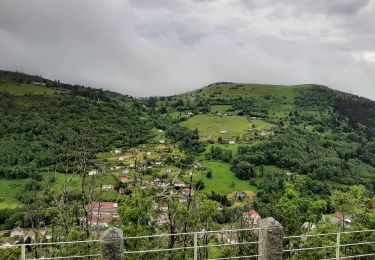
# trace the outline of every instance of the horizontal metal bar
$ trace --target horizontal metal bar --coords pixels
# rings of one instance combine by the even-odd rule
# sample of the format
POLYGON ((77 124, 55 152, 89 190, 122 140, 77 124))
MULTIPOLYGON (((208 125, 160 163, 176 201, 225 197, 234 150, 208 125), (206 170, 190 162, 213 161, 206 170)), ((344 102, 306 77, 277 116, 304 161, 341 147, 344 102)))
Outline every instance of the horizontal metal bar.
POLYGON ((370 241, 366 242, 361 242, 349 244, 343 244, 339 246, 341 247, 351 246, 362 245, 375 244, 375 241, 370 241))
POLYGON ((291 249, 287 250, 283 250, 283 252, 288 252, 303 251, 312 250, 321 249, 330 248, 334 248, 337 246, 323 246, 319 247, 315 247, 305 248, 291 249))
POLYGON ((62 259, 68 259, 77 258, 94 257, 98 257, 102 255, 100 254, 96 254, 94 255, 78 255, 72 256, 56 257, 39 258, 25 259, 28 260, 43 260, 41 259, 45 260, 62 259))
POLYGON ((221 260, 230 259, 234 259, 249 258, 254 258, 259 256, 261 255, 250 255, 248 256, 240 256, 232 257, 218 258, 206 259, 209 260, 221 260))
POLYGON ((372 229, 368 230, 364 230, 350 231, 339 232, 339 233, 344 234, 358 233, 371 232, 375 232, 375 229, 372 229))
MULTIPOLYGON (((340 259, 347 259, 360 257, 375 256, 375 253, 370 253, 372 254, 363 254, 359 255, 345 256, 341 256, 340 259)), ((324 260, 336 260, 336 258, 329 258, 327 259, 321 259, 324 260)))
POLYGON ((242 242, 240 243, 234 243, 218 244, 212 244, 197 246, 200 248, 214 247, 223 246, 233 246, 238 245, 253 244, 257 244, 260 242, 242 242))
POLYGON ((21 244, 17 244, 9 246, 0 246, 0 248, 9 248, 14 247, 29 246, 33 246, 50 245, 68 244, 86 243, 95 242, 103 242, 103 240, 88 240, 84 241, 74 241, 56 242, 47 242, 37 243, 21 244))
POLYGON ((249 229, 240 229, 224 230, 220 230, 204 231, 203 231, 194 232, 199 234, 214 233, 221 233, 230 232, 247 231, 260 230, 260 228, 251 228, 249 229))
POLYGON ((325 236, 341 234, 347 235, 345 234, 360 233, 371 232, 375 232, 375 229, 370 229, 372 230, 366 230, 348 231, 332 233, 328 233, 314 234, 301 235, 293 236, 286 236, 282 238, 284 239, 297 238, 314 237, 321 236, 325 236))
POLYGON ((153 249, 147 250, 131 251, 125 251, 124 254, 133 254, 144 253, 159 252, 174 251, 186 249, 192 249, 195 247, 182 247, 178 248, 162 249, 153 249))
POLYGON ((337 235, 337 233, 326 233, 324 234, 310 234, 304 235, 292 236, 288 236, 282 238, 284 239, 300 238, 313 237, 326 236, 330 236, 337 235))
POLYGON ((175 236, 184 235, 193 235, 194 233, 194 232, 192 233, 183 233, 167 234, 162 234, 152 235, 136 236, 124 237, 124 240, 129 239, 133 239, 146 238, 163 237, 175 236))

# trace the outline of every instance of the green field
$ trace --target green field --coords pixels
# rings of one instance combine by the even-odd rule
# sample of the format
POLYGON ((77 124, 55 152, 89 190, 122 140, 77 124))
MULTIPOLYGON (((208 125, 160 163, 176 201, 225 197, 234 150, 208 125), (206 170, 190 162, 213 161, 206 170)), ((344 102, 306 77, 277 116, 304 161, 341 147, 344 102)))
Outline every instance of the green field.
POLYGON ((231 105, 212 105, 210 110, 215 113, 218 112, 224 112, 228 110, 233 108, 233 106, 231 105))
MULTIPOLYGON (((13 180, 5 179, 0 179, 0 209, 7 208, 15 208, 23 204, 17 200, 17 195, 24 192, 24 185, 29 180, 25 179, 17 179, 13 180)), ((44 179, 40 182, 41 186, 45 189, 49 189, 49 187, 54 187, 58 189, 62 189, 65 183, 66 183, 69 190, 72 191, 79 192, 81 188, 81 176, 74 174, 52 173, 43 173, 44 179), (48 181, 55 175, 55 181, 53 182, 48 181)), ((116 178, 112 175, 107 175, 96 177, 95 180, 95 187, 99 187, 103 184, 116 184, 116 178)), ((115 200, 118 194, 114 191, 109 191, 102 194, 103 199, 108 199, 115 200)), ((90 179, 87 175, 87 183, 90 183, 90 179)))
POLYGON ((230 169, 230 164, 225 163, 218 161, 203 161, 202 164, 212 171, 212 178, 210 179, 205 176, 207 175, 199 171, 194 177, 195 182, 202 179, 205 185, 205 187, 203 191, 209 194, 213 191, 220 194, 228 194, 237 191, 247 191, 256 192, 256 187, 249 184, 249 181, 243 180, 238 179, 230 169))
POLYGON ((41 94, 45 94, 49 95, 62 92, 59 90, 57 90, 43 86, 39 86, 30 84, 18 84, 20 85, 13 84, 9 84, 2 82, 0 82, 0 91, 5 91, 11 94, 12 95, 21 95, 30 94, 34 95, 41 94))
POLYGON ((22 193, 23 183, 26 180, 16 180, 0 179, 0 209, 7 208, 15 208, 21 205, 21 203, 16 199, 17 193, 18 195, 21 191, 22 193))
POLYGON ((198 115, 190 118, 186 121, 182 122, 181 125, 187 127, 191 129, 198 129, 200 137, 206 137, 210 135, 214 138, 220 136, 225 139, 234 138, 238 136, 243 135, 247 133, 247 128, 252 127, 248 120, 244 117, 238 116, 225 116, 203 115, 198 115), (222 130, 225 130, 229 132, 224 134, 219 132, 222 130))

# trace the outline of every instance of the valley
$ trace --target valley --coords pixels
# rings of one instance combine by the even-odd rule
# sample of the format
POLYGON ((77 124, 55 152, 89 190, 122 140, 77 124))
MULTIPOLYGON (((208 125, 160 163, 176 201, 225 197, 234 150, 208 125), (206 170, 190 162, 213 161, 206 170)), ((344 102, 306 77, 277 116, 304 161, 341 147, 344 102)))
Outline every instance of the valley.
MULTIPOLYGON (((206 230, 255 227, 253 216, 274 217, 284 226, 284 232, 289 235, 342 230, 341 222, 334 219, 337 213, 348 215, 352 223, 343 229, 375 229, 375 101, 332 90, 325 86, 311 85, 284 86, 220 82, 180 95, 161 97, 137 98, 108 91, 63 83, 25 74, 0 71, 0 230, 13 230, 19 227, 50 233, 53 240, 94 239, 100 237, 103 230, 110 226, 120 227, 127 236, 206 230)), ((216 257, 230 256, 236 253, 228 249, 209 251, 216 257)), ((9 233, 0 238, 2 243, 18 243, 22 238, 15 238, 9 233)), ((161 241, 178 246, 187 241, 161 241)), ((140 248, 138 244, 128 244, 129 248, 140 248)), ((151 243, 145 243, 140 247, 151 248, 151 243)))

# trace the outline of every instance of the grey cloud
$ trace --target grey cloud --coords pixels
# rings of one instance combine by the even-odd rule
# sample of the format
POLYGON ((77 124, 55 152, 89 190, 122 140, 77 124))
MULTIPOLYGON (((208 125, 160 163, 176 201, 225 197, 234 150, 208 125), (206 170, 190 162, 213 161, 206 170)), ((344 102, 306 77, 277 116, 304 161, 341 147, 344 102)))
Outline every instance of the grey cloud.
POLYGON ((0 69, 19 70, 69 82, 84 84, 139 96, 176 94, 218 81, 250 82, 292 84, 305 83, 318 83, 375 99, 375 61, 371 59, 371 53, 375 53, 375 1, 357 0, 325 1, 289 0, 285 1, 265 0, 151 0, 112 0, 108 1, 94 0, 75 1, 43 0, 38 1, 16 0, 2 0, 0 4, 0 69))

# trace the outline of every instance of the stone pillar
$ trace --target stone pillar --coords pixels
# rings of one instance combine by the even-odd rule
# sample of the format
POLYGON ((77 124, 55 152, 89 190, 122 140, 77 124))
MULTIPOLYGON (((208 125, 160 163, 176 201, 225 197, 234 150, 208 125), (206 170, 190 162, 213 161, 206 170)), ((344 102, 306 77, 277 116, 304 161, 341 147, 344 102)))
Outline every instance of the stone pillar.
POLYGON ((259 260, 282 260, 283 240, 283 228, 281 224, 272 217, 269 217, 264 219, 260 220, 259 227, 260 228, 259 233, 259 244, 258 248, 259 260))
POLYGON ((120 228, 111 227, 105 231, 103 235, 103 239, 101 251, 103 260, 120 260, 124 259, 124 251, 123 236, 123 232, 120 228))

